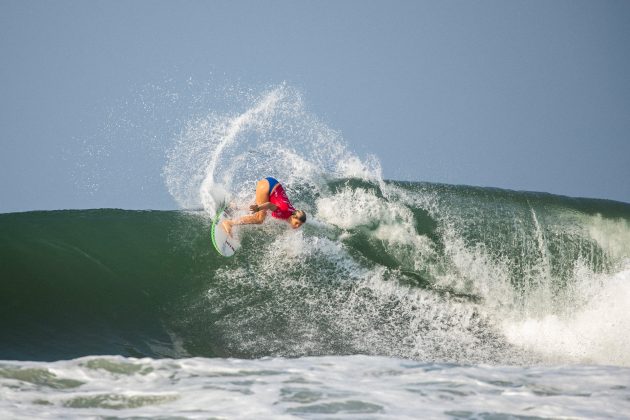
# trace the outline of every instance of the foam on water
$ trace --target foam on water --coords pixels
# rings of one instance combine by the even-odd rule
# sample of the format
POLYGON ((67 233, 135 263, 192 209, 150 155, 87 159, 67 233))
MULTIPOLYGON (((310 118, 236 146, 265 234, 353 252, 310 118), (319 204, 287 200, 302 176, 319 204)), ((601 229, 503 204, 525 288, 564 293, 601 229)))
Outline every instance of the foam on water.
MULTIPOLYGON (((549 361, 607 364, 630 366, 630 314, 627 310, 630 299, 630 247, 630 230, 626 221, 622 219, 606 219, 598 215, 571 219, 582 231, 584 237, 591 237, 604 251, 608 270, 598 272, 592 258, 581 257, 573 262, 573 269, 563 289, 553 289, 552 284, 554 280, 549 260, 542 259, 538 273, 538 289, 544 289, 544 293, 529 292, 544 305, 537 304, 529 297, 530 304, 523 311, 505 314, 502 328, 509 342, 542 355, 549 361)), ((544 255, 544 240, 540 234, 540 252, 544 255)))
POLYGON ((415 419, 420 415, 425 418, 567 418, 623 418, 630 410, 628 398, 629 368, 595 367, 583 366, 545 367, 464 366, 417 362, 392 358, 360 356, 333 356, 316 358, 245 360, 233 359, 136 359, 117 357, 90 357, 50 363, 22 362, 1 362, 0 367, 0 417, 13 419, 111 417, 120 418, 167 417, 206 418, 215 416, 231 418, 382 418, 415 419))
POLYGON ((530 318, 520 321, 508 321, 504 323, 504 331, 509 341, 517 345, 550 356, 555 360, 630 366, 630 317, 627 306, 630 302, 630 268, 608 278, 602 279, 592 274, 587 284, 599 284, 597 291, 593 291, 591 286, 584 304, 579 306, 569 313, 561 315, 552 314, 536 318, 530 318))

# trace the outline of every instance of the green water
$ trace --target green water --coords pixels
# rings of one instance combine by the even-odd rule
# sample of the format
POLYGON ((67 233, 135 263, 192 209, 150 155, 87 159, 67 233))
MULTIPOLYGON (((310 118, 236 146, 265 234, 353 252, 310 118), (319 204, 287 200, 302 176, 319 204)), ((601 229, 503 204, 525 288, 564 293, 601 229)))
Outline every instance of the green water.
POLYGON ((241 231, 242 249, 232 258, 219 257, 210 242, 210 217, 200 212, 167 211, 73 210, 0 214, 0 359, 53 360, 98 354, 162 357, 202 356, 238 357, 289 356, 362 353, 460 361, 508 361, 519 351, 507 343, 496 326, 498 316, 526 317, 534 312, 560 314, 579 308, 580 300, 572 298, 578 271, 599 275, 613 272, 629 258, 630 204, 492 189, 417 183, 390 182, 385 192, 377 184, 348 180, 330 183, 327 194, 332 197, 344 191, 374 200, 385 209, 395 209, 401 216, 387 214, 342 228, 324 217, 320 198, 303 191, 299 197, 317 222, 308 224, 298 233, 273 224, 241 231), (410 240, 390 240, 401 229, 410 240))

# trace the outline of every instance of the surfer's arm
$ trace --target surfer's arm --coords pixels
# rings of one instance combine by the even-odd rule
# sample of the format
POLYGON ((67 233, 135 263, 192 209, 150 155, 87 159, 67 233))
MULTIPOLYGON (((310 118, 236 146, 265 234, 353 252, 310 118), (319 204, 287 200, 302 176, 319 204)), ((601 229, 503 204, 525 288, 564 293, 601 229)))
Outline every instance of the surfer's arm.
POLYGON ((262 210, 269 210, 274 211, 278 208, 275 204, 268 202, 267 202, 260 205, 255 204, 250 206, 250 210, 254 213, 255 213, 262 210))

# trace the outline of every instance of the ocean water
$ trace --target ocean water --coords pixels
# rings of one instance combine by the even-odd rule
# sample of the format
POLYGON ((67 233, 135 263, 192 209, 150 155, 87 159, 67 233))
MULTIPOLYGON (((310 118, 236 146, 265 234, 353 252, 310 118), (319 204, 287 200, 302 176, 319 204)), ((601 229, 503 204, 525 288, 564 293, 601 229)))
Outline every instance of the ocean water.
POLYGON ((181 211, 134 211, 114 209, 48 211, 0 214, 0 418, 629 418, 630 409, 630 203, 475 187, 384 180, 377 157, 354 155, 340 135, 307 110, 299 93, 284 85, 252 97, 249 105, 238 112, 191 118, 169 149, 162 176, 181 211), (242 226, 236 232, 242 248, 232 259, 218 256, 211 245, 209 228, 218 203, 229 198, 244 214, 252 197, 256 180, 269 174, 279 178, 297 207, 306 210, 309 220, 298 232, 273 219, 260 226, 242 226))
POLYGON ((66 418, 79 417, 102 418, 281 418, 355 418, 368 419, 389 418, 412 419, 423 418, 494 419, 591 418, 626 418, 630 404, 628 400, 628 368, 597 366, 528 367, 427 363, 377 356, 328 356, 320 357, 245 359, 207 358, 167 359, 129 359, 118 356, 90 356, 69 361, 43 362, 4 362, 0 370, 3 392, 0 410, 4 418, 66 418))

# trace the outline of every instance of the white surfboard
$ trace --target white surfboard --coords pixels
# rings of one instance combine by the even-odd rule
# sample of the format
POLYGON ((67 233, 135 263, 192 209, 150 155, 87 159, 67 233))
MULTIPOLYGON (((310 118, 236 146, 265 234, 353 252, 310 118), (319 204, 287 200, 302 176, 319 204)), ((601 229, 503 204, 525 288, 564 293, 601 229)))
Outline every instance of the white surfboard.
POLYGON ((230 219, 232 218, 232 210, 227 203, 220 207, 212 223, 212 241, 215 248, 222 256, 229 257, 233 255, 240 246, 239 242, 235 238, 228 235, 226 231, 221 225, 223 220, 230 219))

